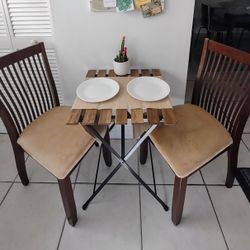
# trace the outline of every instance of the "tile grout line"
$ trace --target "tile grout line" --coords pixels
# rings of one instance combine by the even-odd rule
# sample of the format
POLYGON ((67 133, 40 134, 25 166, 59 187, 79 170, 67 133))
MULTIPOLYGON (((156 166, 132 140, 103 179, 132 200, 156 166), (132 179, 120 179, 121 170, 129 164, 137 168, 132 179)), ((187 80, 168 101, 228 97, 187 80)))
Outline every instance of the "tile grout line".
MULTIPOLYGON (((122 186, 136 186, 139 184, 133 183, 107 183, 106 185, 112 186, 111 185, 117 186, 121 185, 122 186)), ((35 181, 33 182, 28 182, 31 184, 53 184, 55 185, 59 183, 55 182, 51 181, 52 182, 46 181, 35 181)), ((92 185, 95 183, 93 182, 74 182, 72 184, 88 185, 92 185)), ((173 183, 163 184, 160 183, 155 185, 159 186, 171 186, 175 185, 173 183)), ((212 186, 223 187, 226 185, 222 184, 206 184, 208 186, 212 186)), ((204 184, 200 184, 190 183, 191 184, 187 184, 187 186, 204 186, 204 184)), ((0 181, 0 183, 12 183, 12 181, 0 181)), ((14 182, 19 184, 22 182, 20 181, 16 181, 14 182)), ((149 185, 154 185, 153 183, 146 183, 149 185)), ((233 184, 233 186, 239 186, 239 184, 233 184)), ((101 185, 101 182, 97 182, 97 184, 101 185)))
MULTIPOLYGON (((13 180, 13 181, 0 182, 1 183, 11 183, 11 184, 6 193, 0 202, 0 208, 1 206, 9 193, 11 189, 15 183, 17 178, 18 178, 18 173, 17 173, 14 179, 13 180)), ((26 157, 25 160, 25 167, 26 165, 27 159, 30 157, 26 157)), ((21 184, 21 181, 20 182, 21 184)))
POLYGON ((242 142, 245 146, 250 153, 250 148, 248 146, 244 141, 245 140, 241 139, 242 142))
MULTIPOLYGON (((10 184, 14 181, 0 181, 0 185, 1 183, 6 184, 10 184)), ((19 183, 21 183, 20 181, 19 183)))
POLYGON ((0 208, 1 206, 9 193, 12 187, 13 186, 18 175, 16 175, 16 176, 12 182, 11 183, 11 184, 6 193, 2 199, 0 203, 0 208))
MULTIPOLYGON (((59 249, 61 242, 61 241, 65 227, 67 219, 65 215, 64 221, 60 235, 59 240, 57 246, 57 248, 55 249, 59 250, 59 249)), ((77 183, 76 182, 77 179, 79 174, 82 161, 81 161, 79 165, 78 166, 77 174, 76 175, 73 185, 74 185, 73 188, 73 194, 75 190, 75 188, 77 183)))
POLYGON ((226 246, 227 250, 229 250, 229 247, 225 236, 221 225, 216 211, 214 205, 210 194, 207 186, 205 182, 205 180, 201 172, 200 170, 200 172, 201 176, 204 183, 204 185, 206 189, 208 196, 214 212, 215 216, 221 232, 224 242, 226 246))
POLYGON ((57 243, 57 248, 55 249, 59 250, 60 245, 61 241, 65 226, 66 222, 66 218, 65 216, 64 220, 61 232, 59 238, 58 245, 57 243))

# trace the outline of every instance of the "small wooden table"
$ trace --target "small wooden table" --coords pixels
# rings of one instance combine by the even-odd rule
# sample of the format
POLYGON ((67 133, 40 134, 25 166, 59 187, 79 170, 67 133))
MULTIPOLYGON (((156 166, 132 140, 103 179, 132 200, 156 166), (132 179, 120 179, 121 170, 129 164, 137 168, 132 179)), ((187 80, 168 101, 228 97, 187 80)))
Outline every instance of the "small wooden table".
MULTIPOLYGON (((98 103, 88 103, 76 98, 69 118, 67 124, 72 125, 80 123, 88 133, 89 133, 97 140, 118 159, 119 163, 110 174, 95 191, 95 187, 92 195, 83 206, 85 210, 91 201, 108 182, 119 169, 122 166, 129 170, 132 175, 146 188, 163 207, 165 210, 169 210, 167 206, 159 197, 156 192, 151 189, 137 174, 128 164, 127 161, 129 158, 140 146, 147 138, 154 129, 161 123, 168 125, 172 125, 176 123, 175 116, 169 96, 159 101, 151 102, 147 102, 136 100, 128 94, 126 88, 129 81, 137 77, 146 76, 152 76, 162 78, 160 70, 156 69, 152 70, 132 70, 130 75, 120 77, 115 75, 114 70, 88 70, 86 77, 87 79, 97 77, 108 77, 114 79, 119 83, 120 89, 119 93, 113 98, 104 102, 98 103), (120 154, 106 142, 104 138, 99 133, 95 126, 112 125, 121 125, 121 154, 120 154), (145 130, 135 145, 131 149, 125 156, 125 125, 131 122, 132 125, 147 124, 145 130)), ((99 163, 96 170, 98 174, 99 163)))
POLYGON ((160 70, 140 70, 131 70, 131 74, 125 77, 120 77, 116 76, 113 70, 108 71, 106 70, 89 70, 87 73, 86 78, 103 77, 108 77, 116 80, 119 84, 121 89, 117 96, 109 100, 102 103, 88 103, 76 98, 76 99, 72 107, 72 112, 67 124, 77 124, 80 122, 84 125, 107 125, 114 121, 115 123, 120 125, 128 123, 128 118, 131 118, 131 124, 140 124, 144 123, 144 119, 148 119, 149 124, 157 124, 161 121, 167 124, 173 124, 176 122, 171 103, 169 97, 157 102, 144 102, 136 100, 130 96, 126 91, 126 86, 129 81, 137 77, 144 76, 149 76, 162 77, 160 70), (131 113, 131 117, 127 116, 127 112, 131 113))

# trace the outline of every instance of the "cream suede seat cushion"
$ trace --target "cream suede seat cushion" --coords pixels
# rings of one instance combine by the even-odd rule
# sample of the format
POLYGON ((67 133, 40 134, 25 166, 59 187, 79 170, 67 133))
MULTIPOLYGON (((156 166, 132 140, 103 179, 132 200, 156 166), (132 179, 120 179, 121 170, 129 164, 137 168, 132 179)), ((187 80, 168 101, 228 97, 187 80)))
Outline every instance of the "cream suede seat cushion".
POLYGON ((71 109, 70 107, 60 106, 62 107, 56 107, 43 114, 26 127, 18 139, 18 144, 33 158, 55 176, 59 179, 64 179, 70 172, 77 163, 84 155, 94 143, 94 139, 83 129, 81 125, 66 125, 67 120, 71 109))
POLYGON ((177 120, 177 124, 172 126, 161 125, 154 130, 150 137, 156 147, 178 177, 183 178, 188 176, 205 164, 226 148, 233 142, 231 136, 223 126, 211 115, 199 107, 189 104, 174 106, 175 113, 177 120))

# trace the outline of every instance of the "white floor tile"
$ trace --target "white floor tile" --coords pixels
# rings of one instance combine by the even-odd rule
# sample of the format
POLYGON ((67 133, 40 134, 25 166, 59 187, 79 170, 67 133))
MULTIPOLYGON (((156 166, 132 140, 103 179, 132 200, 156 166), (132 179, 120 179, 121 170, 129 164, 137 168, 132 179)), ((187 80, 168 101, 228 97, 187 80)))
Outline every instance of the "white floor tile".
POLYGON ((22 184, 14 184, 2 205, 0 209, 0 248, 4 250, 41 250, 52 250, 56 249, 64 220, 64 212, 59 192, 58 186, 54 184, 31 184, 26 187, 22 186, 22 184))
POLYGON ((2 201, 11 184, 12 183, 0 183, 0 205, 2 201))
POLYGON ((102 191, 84 212, 81 208, 82 203, 90 196, 92 189, 91 185, 76 184, 75 195, 78 205, 78 222, 74 228, 66 224, 62 237, 62 238, 59 250, 77 249, 100 250, 106 249, 111 250, 140 250, 140 237, 139 204, 138 186, 122 186, 112 185, 105 187, 102 191))
POLYGON ((13 181, 15 178, 17 174, 14 155, 11 144, 9 138, 7 134, 0 134, 0 160, 1 158, 0 165, 0 181, 13 181))
MULTIPOLYGON (((152 145, 153 164, 154 162, 155 175, 156 183, 159 184, 173 184, 174 182, 174 173, 166 162, 157 150, 152 145)), ((152 173, 151 162, 150 158, 150 154, 148 154, 148 158, 146 164, 142 165, 140 165, 140 175, 145 182, 149 184, 153 184, 152 173)), ((188 180, 188 184, 203 184, 203 181, 199 172, 196 172, 196 173, 189 177, 188 180)))
MULTIPOLYGON (((28 177, 31 183, 32 182, 57 182, 57 180, 55 176, 54 176, 48 171, 33 159, 30 157, 29 157, 26 162, 26 166, 28 177)), ((73 182, 75 181, 78 168, 77 166, 71 175, 71 181, 73 182)), ((19 175, 16 180, 16 182, 20 182, 20 180, 19 175)))
MULTIPOLYGON (((94 181, 96 168, 99 152, 99 146, 98 148, 94 146, 83 159, 77 180, 77 182, 93 183, 94 181)), ((128 171, 128 170, 123 167, 118 170, 118 172, 112 178, 109 183, 137 183, 137 181, 128 171)), ((102 182, 110 173, 116 166, 118 162, 112 154, 113 163, 111 167, 107 167, 104 162, 103 157, 101 159, 99 172, 98 177, 98 182, 102 182)), ((131 167, 137 172, 137 153, 136 151, 128 161, 131 167)), ((111 144, 114 148, 120 155, 120 140, 111 140, 111 144)), ((126 152, 135 144, 135 140, 126 140, 126 152)))
MULTIPOLYGON (((225 184, 227 172, 227 153, 225 153, 218 157, 206 166, 201 170, 203 176, 206 183, 207 184, 225 184)), ((241 143, 239 152, 238 163, 238 167, 250 167, 250 153, 246 147, 243 143, 241 143)), ((239 183, 235 179, 235 184, 239 183)))
MULTIPOLYGON (((221 250, 226 249, 225 243, 214 213, 213 209, 206 191, 205 187, 197 186, 188 186, 182 221, 178 226, 173 226, 171 219, 171 210, 165 212, 161 206, 142 188, 142 221, 143 243, 143 250, 163 250, 167 249, 172 250, 181 250, 185 249, 192 250, 204 250, 219 249, 221 250)), ((172 188, 169 186, 161 190, 160 195, 167 200, 167 204, 171 205, 172 193, 172 188)))
MULTIPOLYGON (((84 249, 93 250, 106 249, 111 250, 124 249, 141 250, 140 220, 138 186, 114 185, 106 186, 84 212, 81 208, 83 202, 91 195, 93 185, 77 184, 75 192, 78 214, 78 222, 74 228, 66 222, 59 249, 84 249)), ((58 187, 56 184, 31 184, 25 188, 19 183, 15 183, 7 195, 0 208, 0 250, 56 249, 60 236, 65 216, 58 187)), ((142 218, 143 250, 159 250, 163 249, 176 250, 189 249, 187 250, 226 249, 225 243, 205 188, 201 186, 188 186, 183 218, 180 225, 174 226, 171 221, 171 209, 166 213, 158 202, 141 186, 142 218)), ((249 248, 250 242, 248 232, 250 221, 250 213, 249 204, 240 187, 229 188, 209 186, 209 191, 230 250, 244 250, 249 248)), ((0 135, 0 181, 13 181, 17 173, 11 146, 7 135, 0 135)), ((225 153, 201 171, 207 184, 224 184, 226 178, 227 164, 227 158, 225 153)), ((79 172, 78 181, 92 183, 94 179, 99 148, 93 147, 84 159, 79 172)), ((172 184, 175 179, 171 170, 157 151, 153 148, 156 180, 157 184, 172 184)), ((30 157, 27 161, 27 170, 31 182, 57 182, 55 178, 30 157)), ((126 169, 122 168, 113 179, 111 183, 138 183, 126 169)), ((250 153, 246 146, 242 143, 239 156, 239 167, 250 167, 250 153)), ((152 183, 152 175, 149 157, 147 163, 139 167, 141 176, 147 183, 152 183)), ((158 186, 159 195, 167 200, 167 204, 171 207, 172 193, 172 186, 158 186)), ((103 180, 117 164, 116 160, 111 168, 106 167, 102 158, 99 176, 99 181, 103 180)), ((12 183, 0 183, 0 204, 5 194, 12 183)), ((189 179, 189 184, 203 184, 199 172, 189 179)), ((138 158, 136 153, 129 162, 137 172, 138 158)), ((250 149, 250 134, 244 134, 242 139, 250 149)), ((120 140, 112 140, 112 145, 120 152, 120 140)), ((136 142, 127 139, 126 151, 136 142)), ((72 181, 76 176, 76 170, 72 175, 72 181)))
POLYGON ((250 243, 249 231, 250 219, 250 210, 249 203, 243 192, 240 187, 234 187, 230 189, 227 189, 223 187, 216 187, 208 187, 212 200, 224 233, 227 242, 230 250, 245 250, 249 249, 250 243))

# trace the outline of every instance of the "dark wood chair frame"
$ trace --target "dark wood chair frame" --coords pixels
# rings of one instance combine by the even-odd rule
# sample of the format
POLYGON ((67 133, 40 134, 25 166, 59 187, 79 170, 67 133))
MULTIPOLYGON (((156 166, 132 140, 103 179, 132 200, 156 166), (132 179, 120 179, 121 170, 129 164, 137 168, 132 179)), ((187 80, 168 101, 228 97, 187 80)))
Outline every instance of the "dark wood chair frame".
MULTIPOLYGON (((225 186, 231 189, 236 175, 238 162, 238 155, 240 143, 244 128, 250 113, 250 54, 205 38, 202 54, 198 71, 193 91, 192 104, 199 106, 215 117, 228 131, 231 135, 234 143, 221 153, 219 155, 227 151, 228 159, 228 168, 225 186)), ((174 185, 172 209, 172 220, 175 225, 179 224, 181 220, 184 204, 187 181, 188 177, 182 178, 175 176, 175 181, 174 185)), ((145 163, 147 158, 148 150, 147 141, 141 146, 140 155, 140 159, 141 165, 145 163)), ((219 156, 217 155, 214 159, 219 156)))
MULTIPOLYGON (((15 52, 0 58, 0 116, 7 130, 13 148, 17 170, 20 178, 23 185, 28 185, 29 181, 26 170, 25 161, 25 153, 21 146, 17 145, 17 140, 23 130, 27 126, 38 117, 47 111, 55 107, 60 105, 57 91, 46 53, 45 47, 43 43, 39 43, 35 45, 15 52)), ((70 176, 71 172, 63 179, 58 179, 59 187, 67 219, 70 225, 74 226, 77 221, 77 213, 70 176)), ((110 166, 112 163, 111 155, 107 150, 103 149, 103 154, 106 165, 110 166)), ((109 132, 108 129, 104 139, 110 144, 109 132)), ((78 165, 78 161, 74 168, 78 165)))

